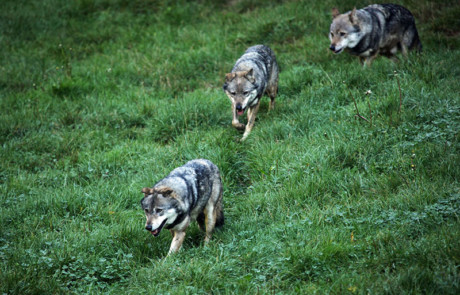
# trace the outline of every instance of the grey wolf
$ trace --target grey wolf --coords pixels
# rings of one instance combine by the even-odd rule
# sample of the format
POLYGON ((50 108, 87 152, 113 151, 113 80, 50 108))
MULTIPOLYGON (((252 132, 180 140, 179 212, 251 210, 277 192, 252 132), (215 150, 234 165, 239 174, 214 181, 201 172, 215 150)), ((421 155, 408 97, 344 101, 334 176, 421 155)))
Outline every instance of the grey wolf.
POLYGON ((163 228, 169 229, 173 235, 173 239, 168 254, 176 252, 180 249, 185 237, 185 231, 192 221, 197 221, 200 229, 206 232, 205 243, 206 245, 211 238, 214 227, 223 225, 224 221, 222 198, 222 184, 220 174, 218 167, 208 160, 202 159, 197 159, 188 162, 184 165, 175 169, 167 176, 150 188, 148 187, 143 188, 144 197, 141 201, 141 205, 145 213, 146 219, 145 229, 149 231, 153 236, 158 236, 163 228))
POLYGON ((245 130, 241 141, 245 140, 253 128, 260 103, 260 99, 266 92, 270 98, 270 103, 269 110, 273 109, 274 107, 278 89, 278 79, 279 71, 275 56, 273 52, 269 47, 262 45, 257 45, 249 48, 246 51, 236 62, 230 73, 226 74, 225 81, 223 88, 225 92, 232 104, 232 126, 240 130, 245 130), (247 116, 247 124, 245 125, 239 122, 239 116, 243 115, 246 109, 248 109, 247 116))
POLYGON ((374 4, 358 10, 355 8, 351 11, 341 14, 335 7, 332 11, 333 20, 330 29, 329 37, 331 42, 330 49, 337 54, 346 49, 350 54, 358 56, 362 64, 369 66, 378 54, 385 56, 395 61, 398 59, 395 55, 399 50, 406 57, 408 50, 415 49, 420 52, 422 47, 416 27, 414 18, 410 11, 402 6, 394 4, 374 4))

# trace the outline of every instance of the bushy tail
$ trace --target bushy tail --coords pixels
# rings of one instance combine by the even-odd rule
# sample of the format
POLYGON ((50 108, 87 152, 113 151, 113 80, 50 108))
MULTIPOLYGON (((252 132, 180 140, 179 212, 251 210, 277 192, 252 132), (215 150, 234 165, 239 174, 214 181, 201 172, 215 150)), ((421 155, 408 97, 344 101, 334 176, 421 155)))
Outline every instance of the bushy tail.
POLYGON ((197 217, 197 222, 199 226, 199 228, 203 231, 205 231, 205 216, 203 212, 201 212, 197 217))
POLYGON ((412 40, 412 42, 410 46, 409 47, 410 50, 414 49, 419 53, 423 52, 422 51, 422 44, 418 34, 417 30, 415 30, 415 34, 412 40))
POLYGON ((220 227, 224 225, 225 218, 224 217, 222 202, 222 198, 221 196, 217 204, 216 211, 216 222, 215 226, 218 227, 220 227))

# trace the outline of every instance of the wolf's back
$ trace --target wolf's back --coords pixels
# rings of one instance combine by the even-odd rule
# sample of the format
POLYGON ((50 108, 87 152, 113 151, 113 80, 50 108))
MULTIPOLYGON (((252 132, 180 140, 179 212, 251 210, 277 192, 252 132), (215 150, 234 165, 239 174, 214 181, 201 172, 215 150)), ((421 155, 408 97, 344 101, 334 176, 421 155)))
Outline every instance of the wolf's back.
POLYGON ((368 12, 373 13, 371 9, 378 9, 383 13, 385 17, 385 21, 379 24, 384 27, 387 32, 401 31, 406 32, 406 36, 404 36, 410 40, 403 40, 408 49, 410 50, 414 49, 421 53, 422 49, 422 45, 415 23, 415 19, 412 13, 408 9, 403 6, 396 4, 375 4, 364 8, 364 10, 368 10, 368 12))

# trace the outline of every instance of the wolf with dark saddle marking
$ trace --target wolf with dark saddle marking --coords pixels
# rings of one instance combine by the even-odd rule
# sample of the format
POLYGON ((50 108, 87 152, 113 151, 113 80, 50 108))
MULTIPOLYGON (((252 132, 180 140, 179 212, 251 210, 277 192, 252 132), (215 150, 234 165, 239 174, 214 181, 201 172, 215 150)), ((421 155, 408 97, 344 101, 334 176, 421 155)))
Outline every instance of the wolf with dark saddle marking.
POLYGON ((330 49, 337 54, 345 50, 351 54, 359 57, 362 64, 370 66, 372 62, 379 54, 387 57, 395 61, 397 60, 396 53, 400 50, 405 57, 409 50, 415 49, 420 52, 422 47, 416 27, 414 18, 410 11, 402 6, 394 4, 374 4, 358 10, 355 7, 352 11, 341 14, 335 7, 332 11, 333 20, 330 29, 329 37, 331 42, 330 49))
POLYGON ((223 225, 224 221, 222 198, 222 184, 220 174, 218 167, 208 160, 202 159, 196 159, 188 162, 184 165, 173 170, 168 176, 161 180, 151 188, 147 187, 143 188, 144 197, 141 201, 141 205, 145 213, 146 219, 145 229, 149 231, 153 236, 158 236, 163 228, 169 229, 173 235, 173 238, 168 255, 179 250, 185 238, 185 231, 192 221, 197 221, 200 228, 206 233, 205 244, 207 244, 211 238, 214 228, 223 225))
POLYGON ((232 104, 232 126, 240 130, 245 130, 241 141, 245 140, 250 133, 254 125, 257 113, 259 108, 260 99, 266 92, 271 99, 269 109, 273 109, 274 107, 278 89, 278 77, 279 71, 275 56, 273 52, 269 47, 262 45, 257 45, 249 48, 246 51, 236 62, 231 72, 226 75, 225 82, 223 86, 225 92, 232 104), (238 117, 244 114, 246 109, 248 109, 246 125, 240 123, 238 117))

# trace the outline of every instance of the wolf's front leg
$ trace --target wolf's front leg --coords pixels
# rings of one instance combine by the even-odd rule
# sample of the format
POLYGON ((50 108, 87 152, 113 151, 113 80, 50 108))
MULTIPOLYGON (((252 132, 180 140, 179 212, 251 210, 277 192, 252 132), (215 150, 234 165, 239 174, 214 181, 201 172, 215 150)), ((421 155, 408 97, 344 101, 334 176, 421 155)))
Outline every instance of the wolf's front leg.
POLYGON ((374 59, 378 56, 379 52, 378 50, 376 51, 371 55, 366 57, 364 57, 363 67, 371 67, 371 65, 374 59))
POLYGON ((245 131, 241 140, 242 141, 244 141, 250 133, 254 125, 256 117, 260 104, 261 103, 257 103, 254 107, 250 107, 248 110, 248 120, 245 131))
POLYGON ((232 126, 237 129, 239 130, 243 130, 245 129, 245 125, 239 122, 238 116, 236 110, 236 105, 234 104, 232 104, 232 116, 233 114, 232 121, 232 126))
POLYGON ((174 233, 174 237, 172 241, 168 255, 175 253, 179 250, 185 238, 185 231, 175 231, 174 233))

